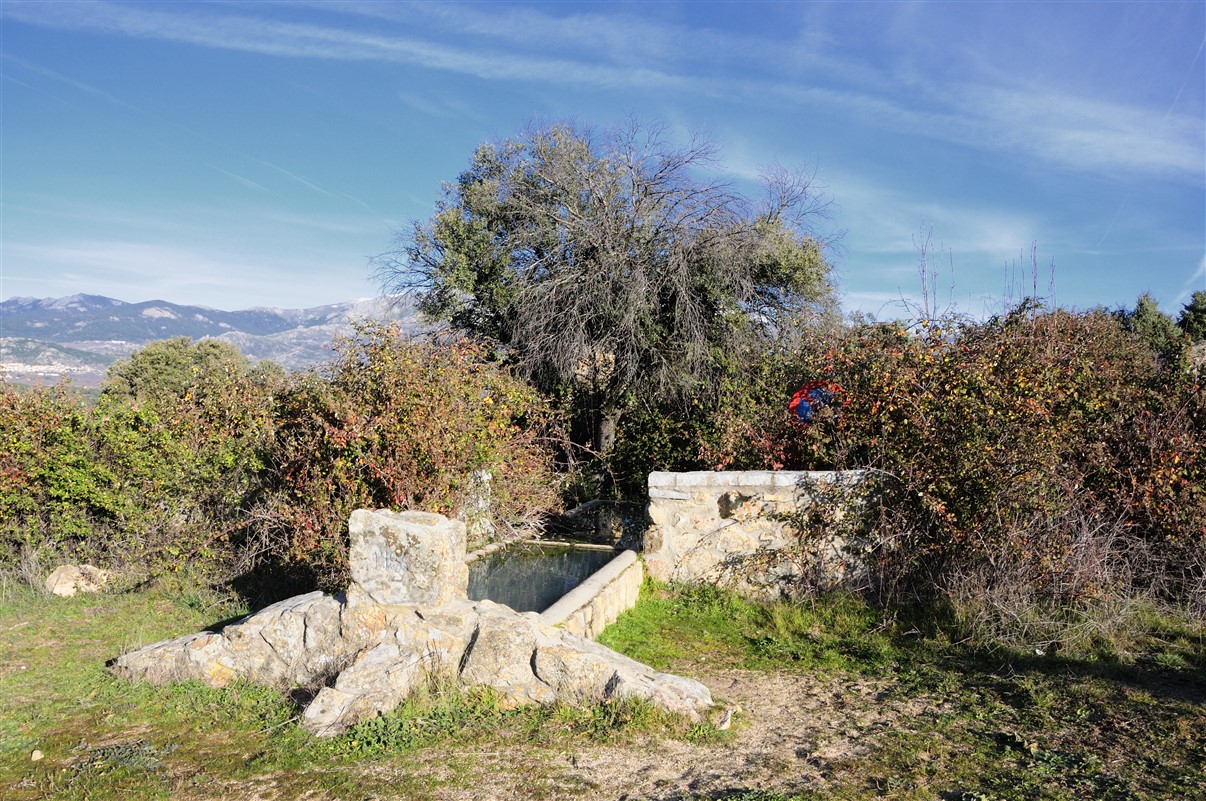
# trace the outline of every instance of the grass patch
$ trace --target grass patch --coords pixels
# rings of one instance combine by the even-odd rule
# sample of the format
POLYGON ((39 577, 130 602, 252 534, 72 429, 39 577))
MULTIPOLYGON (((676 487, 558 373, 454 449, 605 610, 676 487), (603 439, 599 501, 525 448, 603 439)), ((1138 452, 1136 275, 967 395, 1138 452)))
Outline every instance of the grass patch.
MULTIPOLYGON (((603 641, 659 668, 690 674, 712 666, 743 669, 754 682, 773 673, 800 677, 798 687, 825 686, 845 691, 836 736, 859 745, 847 754, 801 746, 797 759, 821 777, 803 793, 768 787, 734 787, 697 798, 772 801, 848 799, 1155 799, 1190 797, 1206 784, 1206 718, 1202 631, 1193 621, 1149 612, 1125 650, 1078 657, 986 649, 958 643, 949 616, 884 611, 841 594, 798 604, 757 605, 712 589, 680 589, 647 584, 640 603, 604 634, 603 641), (864 719, 886 707, 901 710, 885 724, 864 719)), ((674 738, 699 748, 700 765, 722 758, 726 748, 709 747, 757 731, 758 719, 738 717, 737 733, 689 723, 643 702, 624 701, 596 706, 509 709, 492 693, 434 684, 389 714, 364 722, 338 738, 316 739, 296 725, 297 709, 286 696, 262 687, 235 684, 220 690, 189 682, 159 686, 115 679, 102 666, 123 650, 206 627, 241 611, 223 600, 183 586, 58 600, 11 582, 0 596, 0 786, 6 799, 189 799, 256 796, 266 799, 425 798, 482 780, 481 754, 500 754, 504 769, 521 772, 522 799, 573 797, 594 792, 590 775, 566 770, 567 756, 598 747, 646 749, 659 739, 674 738)), ((700 789, 683 785, 656 796, 688 799, 700 789)))
POLYGON ((753 604, 713 589, 673 588, 647 583, 640 602, 599 638, 610 646, 667 669, 703 662, 758 671, 789 671, 828 676, 838 686, 874 681, 881 704, 923 700, 932 713, 903 715, 885 728, 852 726, 851 737, 861 744, 856 756, 821 759, 823 781, 804 795, 753 788, 686 798, 767 801, 894 798, 1011 801, 1097 798, 1142 801, 1195 796, 1206 783, 1206 678, 1202 671, 1204 648, 1201 623, 1150 609, 1127 633, 1122 651, 1104 640, 1080 655, 1042 655, 961 641, 956 616, 941 612, 927 617, 921 610, 882 610, 848 594, 822 597, 795 604, 753 604))
POLYGON ((666 670, 684 661, 708 662, 721 667, 867 672, 890 667, 906 656, 899 647, 898 624, 856 596, 837 594, 796 603, 754 603, 713 587, 699 586, 669 588, 648 580, 642 590, 641 602, 626 612, 598 638, 600 642, 652 666, 666 670))
POLYGON ((338 738, 328 741, 330 753, 352 760, 390 755, 436 745, 461 744, 503 739, 518 743, 550 743, 566 737, 587 739, 596 742, 617 742, 642 734, 653 734, 695 740, 711 737, 718 733, 708 724, 691 724, 680 716, 669 713, 642 699, 619 699, 596 705, 575 706, 571 705, 506 707, 490 688, 463 689, 449 683, 438 682, 420 690, 391 712, 363 721, 338 738))
POLYGON ((438 780, 426 774, 421 754, 434 749, 456 760, 456 751, 500 742, 558 752, 575 743, 621 742, 644 735, 699 741, 717 735, 709 725, 695 725, 642 701, 619 701, 602 705, 506 708, 493 693, 436 684, 416 694, 394 712, 366 721, 336 738, 316 738, 297 726, 299 710, 286 695, 265 687, 237 683, 218 690, 193 681, 159 685, 121 680, 105 671, 105 662, 124 651, 227 620, 242 610, 218 597, 183 586, 61 599, 49 597, 19 583, 9 583, 0 599, 0 785, 5 799, 134 799, 243 797, 252 793, 271 799, 368 797, 423 798, 444 782, 457 782, 456 773, 438 780))

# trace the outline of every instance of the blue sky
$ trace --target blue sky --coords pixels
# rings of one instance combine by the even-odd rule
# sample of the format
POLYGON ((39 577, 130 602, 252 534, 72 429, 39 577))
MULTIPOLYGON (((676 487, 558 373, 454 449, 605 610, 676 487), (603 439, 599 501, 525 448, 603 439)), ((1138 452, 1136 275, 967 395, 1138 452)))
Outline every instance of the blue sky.
POLYGON ((832 255, 846 308, 896 317, 895 300, 919 300, 917 235, 931 228, 939 302, 980 317, 1029 292, 1033 278, 1046 296, 1053 268, 1056 302, 1078 308, 1127 305, 1148 291, 1173 314, 1206 279, 1206 2, 998 3, 718 3, 24 2, 0 3, 0 298, 97 293, 132 301, 159 299, 224 308, 313 306, 377 294, 367 259, 391 248, 395 232, 430 214, 443 182, 455 179, 478 143, 509 137, 532 119, 567 120, 604 128, 629 116, 668 124, 679 138, 702 131, 722 149, 721 169, 742 187, 772 162, 816 171, 816 185, 834 202, 821 233, 846 232, 832 255), (1038 276, 1031 276, 1031 247, 1037 245, 1038 276))

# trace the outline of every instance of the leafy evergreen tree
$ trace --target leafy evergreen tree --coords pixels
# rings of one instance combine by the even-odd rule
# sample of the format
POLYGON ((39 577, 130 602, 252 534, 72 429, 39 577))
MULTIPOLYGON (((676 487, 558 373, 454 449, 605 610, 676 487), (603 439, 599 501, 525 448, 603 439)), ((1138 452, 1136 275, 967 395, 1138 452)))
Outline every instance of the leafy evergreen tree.
POLYGON ((1185 304, 1177 321, 1178 327, 1194 342, 1206 340, 1206 291, 1195 291, 1189 303, 1185 304))
POLYGON ((681 148, 670 147, 662 129, 631 124, 601 136, 567 124, 534 128, 511 140, 481 146, 455 184, 449 185, 431 220, 416 225, 399 250, 378 259, 379 276, 388 290, 419 290, 423 311, 456 327, 498 341, 504 354, 543 390, 573 399, 576 412, 586 419, 597 452, 611 451, 617 422, 632 398, 654 400, 677 396, 719 379, 726 360, 748 343, 772 339, 832 305, 834 297, 823 247, 807 226, 823 209, 804 176, 780 170, 768 174, 761 204, 746 198, 719 179, 702 179, 696 172, 713 166, 714 146, 696 140, 681 148))
POLYGON ((1182 365, 1187 349, 1186 335, 1177 325, 1171 316, 1161 311, 1155 299, 1147 292, 1139 296, 1134 310, 1120 309, 1114 314, 1126 330, 1136 334, 1158 355, 1165 366, 1175 370, 1182 365))

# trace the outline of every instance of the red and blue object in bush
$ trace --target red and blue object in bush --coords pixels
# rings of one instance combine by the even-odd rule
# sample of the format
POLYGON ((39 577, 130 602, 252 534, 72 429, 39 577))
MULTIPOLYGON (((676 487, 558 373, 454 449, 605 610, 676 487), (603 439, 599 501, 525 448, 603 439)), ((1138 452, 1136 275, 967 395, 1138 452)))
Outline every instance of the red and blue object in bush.
POLYGON ((833 408, 836 413, 841 407, 841 397, 844 393, 838 385, 827 381, 812 381, 800 387, 793 396, 789 404, 789 410, 795 413, 801 423, 810 423, 821 409, 827 407, 833 408))

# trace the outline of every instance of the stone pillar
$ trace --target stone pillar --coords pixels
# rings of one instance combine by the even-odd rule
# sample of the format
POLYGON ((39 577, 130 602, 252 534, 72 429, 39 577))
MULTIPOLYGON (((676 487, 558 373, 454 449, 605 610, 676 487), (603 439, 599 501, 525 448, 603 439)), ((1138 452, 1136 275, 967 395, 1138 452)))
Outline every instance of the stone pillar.
POLYGON ((467 538, 480 545, 491 540, 495 532, 495 526, 492 517, 492 483, 493 475, 490 470, 473 470, 469 477, 468 487, 461 518, 466 523, 467 538))
POLYGON ((468 570, 466 563, 466 531, 464 522, 449 519, 437 514, 412 511, 404 512, 356 510, 349 519, 350 548, 349 561, 352 581, 347 594, 348 606, 396 605, 439 606, 467 596, 468 570))

